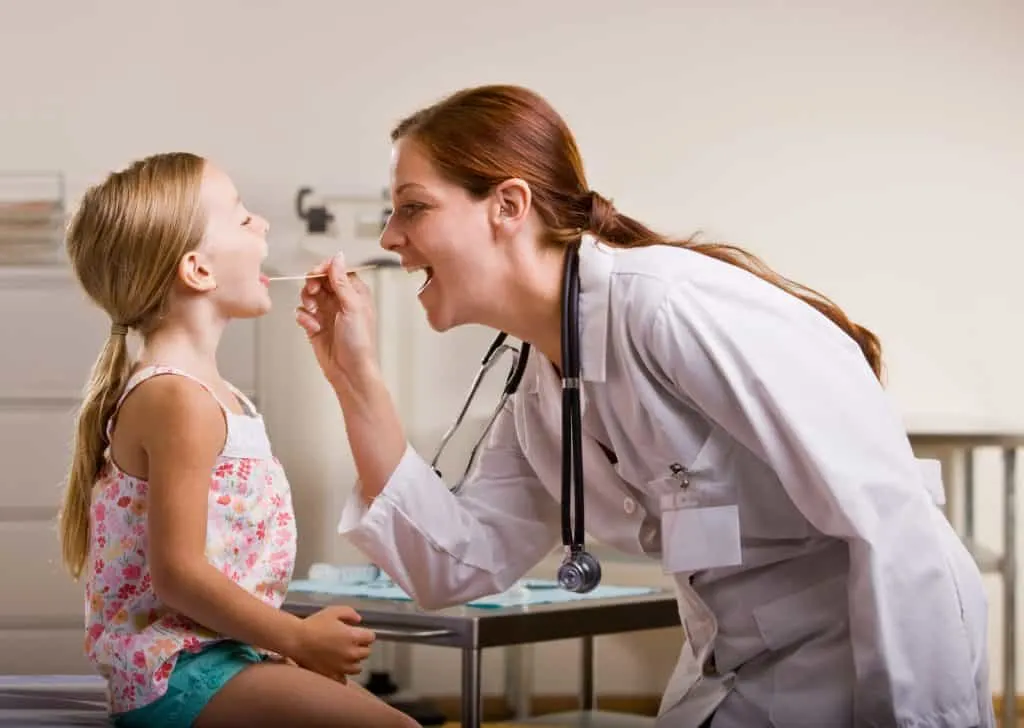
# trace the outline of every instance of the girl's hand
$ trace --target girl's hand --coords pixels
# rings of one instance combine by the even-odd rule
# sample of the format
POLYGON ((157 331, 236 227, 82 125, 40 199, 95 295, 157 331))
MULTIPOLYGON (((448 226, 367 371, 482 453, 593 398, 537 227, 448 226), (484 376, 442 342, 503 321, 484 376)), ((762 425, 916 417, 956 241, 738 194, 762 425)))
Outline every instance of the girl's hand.
POLYGON ((299 666, 319 673, 335 680, 345 682, 348 675, 360 674, 361 664, 369 655, 375 636, 371 630, 356 626, 362 619, 353 608, 345 606, 330 606, 302 620, 295 646, 288 656, 299 666))

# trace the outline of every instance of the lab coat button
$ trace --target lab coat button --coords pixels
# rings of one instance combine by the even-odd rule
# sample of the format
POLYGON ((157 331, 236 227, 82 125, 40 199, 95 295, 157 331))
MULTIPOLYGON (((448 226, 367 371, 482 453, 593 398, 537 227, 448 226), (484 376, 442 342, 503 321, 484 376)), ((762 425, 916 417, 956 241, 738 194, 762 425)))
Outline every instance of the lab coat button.
POLYGON ((623 505, 625 513, 630 515, 634 513, 636 509, 636 503, 631 497, 625 497, 623 505))

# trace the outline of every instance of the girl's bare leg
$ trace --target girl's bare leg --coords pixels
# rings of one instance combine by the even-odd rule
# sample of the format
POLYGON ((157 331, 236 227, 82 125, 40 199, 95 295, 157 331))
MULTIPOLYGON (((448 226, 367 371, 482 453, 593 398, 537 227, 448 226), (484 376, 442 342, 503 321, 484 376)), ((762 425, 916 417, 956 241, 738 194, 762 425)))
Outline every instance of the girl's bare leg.
POLYGON ((193 728, 277 728, 288 724, 305 728, 418 728, 420 724, 355 684, 343 684, 308 670, 280 662, 265 662, 247 667, 226 683, 207 705, 196 720, 193 728))

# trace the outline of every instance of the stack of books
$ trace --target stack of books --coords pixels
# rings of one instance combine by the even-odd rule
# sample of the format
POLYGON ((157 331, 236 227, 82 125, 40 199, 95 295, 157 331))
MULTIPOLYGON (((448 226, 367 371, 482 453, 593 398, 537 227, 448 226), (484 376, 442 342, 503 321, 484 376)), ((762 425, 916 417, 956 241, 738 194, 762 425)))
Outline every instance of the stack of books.
POLYGON ((23 265, 52 264, 61 260, 66 220, 65 190, 64 179, 62 173, 40 172, 0 172, 0 265, 23 265))

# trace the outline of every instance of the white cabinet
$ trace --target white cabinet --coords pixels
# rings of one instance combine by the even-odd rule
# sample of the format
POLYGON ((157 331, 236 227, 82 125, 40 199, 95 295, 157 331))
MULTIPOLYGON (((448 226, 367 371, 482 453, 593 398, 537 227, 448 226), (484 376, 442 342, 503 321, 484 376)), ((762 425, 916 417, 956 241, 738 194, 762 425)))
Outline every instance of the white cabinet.
MULTIPOLYGON (((0 673, 85 672, 91 671, 82 653, 84 610, 81 585, 73 583, 60 564, 56 519, 73 440, 73 421, 90 369, 108 334, 110 321, 85 298, 68 268, 58 265, 33 267, 0 267, 0 576, 4 582, 0 597, 0 673)), ((221 368, 225 375, 246 392, 255 395, 254 322, 240 322, 231 326, 222 345, 221 368)))

